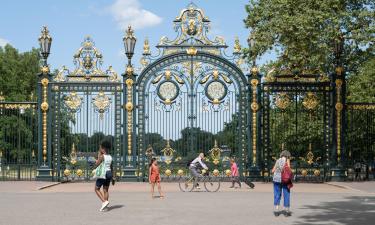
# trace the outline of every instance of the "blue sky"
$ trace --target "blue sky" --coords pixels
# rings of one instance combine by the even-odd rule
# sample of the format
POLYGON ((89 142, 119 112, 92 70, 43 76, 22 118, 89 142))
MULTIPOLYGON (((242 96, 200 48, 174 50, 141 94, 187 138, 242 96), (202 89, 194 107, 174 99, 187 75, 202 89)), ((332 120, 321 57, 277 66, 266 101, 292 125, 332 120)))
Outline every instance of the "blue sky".
MULTIPOLYGON (((0 46, 9 43, 21 51, 26 51, 38 46, 38 38, 42 25, 47 25, 53 38, 53 41, 49 63, 53 69, 66 65, 73 70, 73 55, 86 35, 90 35, 94 40, 98 49, 102 52, 104 59, 103 70, 111 64, 118 73, 123 72, 126 62, 123 47, 122 39, 125 29, 130 22, 135 28, 135 34, 138 39, 134 63, 138 64, 142 52, 143 40, 148 36, 151 46, 155 46, 163 35, 173 39, 175 35, 172 20, 192 1, 188 0, 66 0, 62 1, 40 0, 27 1, 23 0, 1 0, 0 27, 0 46)), ((231 51, 235 36, 239 36, 241 44, 245 45, 249 32, 244 26, 243 20, 246 16, 245 5, 249 0, 192 0, 196 5, 203 9, 212 22, 211 36, 219 35, 224 37, 231 51)), ((260 63, 272 58, 272 54, 261 58, 260 63)))

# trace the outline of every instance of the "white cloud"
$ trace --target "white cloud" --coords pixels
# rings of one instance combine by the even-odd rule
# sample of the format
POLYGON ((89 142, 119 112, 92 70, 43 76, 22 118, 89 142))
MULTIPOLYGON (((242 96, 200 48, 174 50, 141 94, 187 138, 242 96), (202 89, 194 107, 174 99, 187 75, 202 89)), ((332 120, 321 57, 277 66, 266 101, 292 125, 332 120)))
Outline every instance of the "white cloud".
POLYGON ((157 25, 161 23, 162 18, 155 14, 149 11, 142 8, 138 0, 116 0, 109 8, 109 12, 110 12, 120 28, 124 30, 130 25, 136 29, 140 29, 157 25))
POLYGON ((0 47, 4 47, 5 45, 9 43, 9 41, 4 39, 0 38, 0 47))

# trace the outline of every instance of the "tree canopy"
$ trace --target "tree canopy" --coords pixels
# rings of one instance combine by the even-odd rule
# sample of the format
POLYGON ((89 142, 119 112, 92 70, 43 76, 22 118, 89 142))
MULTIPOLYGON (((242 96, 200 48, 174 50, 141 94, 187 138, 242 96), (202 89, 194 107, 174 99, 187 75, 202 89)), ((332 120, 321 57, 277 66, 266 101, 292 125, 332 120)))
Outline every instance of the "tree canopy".
POLYGON ((0 90, 3 94, 7 101, 25 101, 30 100, 30 95, 33 93, 35 97, 36 90, 37 80, 38 79, 37 74, 39 71, 39 55, 38 50, 34 48, 30 51, 21 53, 15 48, 8 44, 4 48, 0 47, 0 90))
POLYGON ((345 68, 348 73, 355 73, 361 64, 374 54, 373 50, 375 37, 375 1, 371 0, 281 0, 251 0, 246 7, 248 15, 244 22, 247 28, 251 29, 251 35, 253 46, 244 52, 246 57, 251 60, 255 57, 261 56, 268 51, 276 51, 278 55, 277 61, 271 64, 277 68, 285 68, 328 72, 332 71, 334 55, 334 46, 340 39, 344 40, 343 47, 342 62, 345 68))

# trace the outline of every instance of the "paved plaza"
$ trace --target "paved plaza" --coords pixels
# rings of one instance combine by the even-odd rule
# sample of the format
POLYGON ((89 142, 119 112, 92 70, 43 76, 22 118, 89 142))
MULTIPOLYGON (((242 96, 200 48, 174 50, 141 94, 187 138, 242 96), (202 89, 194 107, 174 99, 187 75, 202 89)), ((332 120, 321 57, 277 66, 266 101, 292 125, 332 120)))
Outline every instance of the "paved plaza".
POLYGON ((100 203, 93 191, 94 183, 74 183, 60 184, 39 190, 40 187, 45 187, 54 183, 32 182, 0 182, 1 203, 0 218, 0 225, 21 225, 25 224, 40 225, 91 225, 100 224, 159 225, 190 225, 194 224, 209 225, 237 225, 248 224, 261 225, 284 224, 303 225, 307 224, 348 225, 359 225, 374 224, 375 218, 375 182, 357 183, 300 184, 295 185, 291 198, 293 215, 287 218, 282 215, 276 218, 272 213, 272 183, 256 183, 255 189, 244 188, 235 190, 229 189, 229 183, 223 183, 221 190, 216 193, 207 193, 202 191, 189 193, 183 193, 179 191, 177 183, 163 183, 163 189, 166 194, 166 199, 151 199, 149 192, 149 185, 145 183, 119 183, 111 187, 110 206, 106 212, 99 212, 100 203))

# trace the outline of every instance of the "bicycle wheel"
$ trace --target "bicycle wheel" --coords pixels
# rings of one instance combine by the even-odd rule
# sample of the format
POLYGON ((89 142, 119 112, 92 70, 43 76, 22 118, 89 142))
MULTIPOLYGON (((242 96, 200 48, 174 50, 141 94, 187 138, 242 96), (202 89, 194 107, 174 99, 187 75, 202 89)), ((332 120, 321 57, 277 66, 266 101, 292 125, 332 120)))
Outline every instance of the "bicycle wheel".
POLYGON ((182 192, 190 192, 192 191, 194 187, 194 183, 192 178, 180 178, 179 183, 179 187, 182 192))
POLYGON ((217 192, 220 188, 220 182, 219 178, 213 177, 209 177, 211 178, 207 178, 207 181, 206 179, 204 183, 205 189, 209 192, 217 192))

